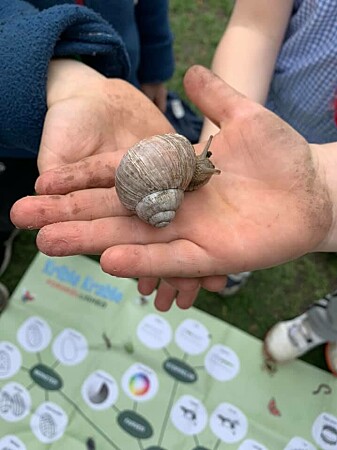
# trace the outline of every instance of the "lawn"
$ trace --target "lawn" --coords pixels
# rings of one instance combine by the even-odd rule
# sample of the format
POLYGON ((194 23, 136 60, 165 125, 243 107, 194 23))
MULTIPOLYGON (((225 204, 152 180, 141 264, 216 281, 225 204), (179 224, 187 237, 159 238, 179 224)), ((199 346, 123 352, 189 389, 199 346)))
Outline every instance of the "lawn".
MULTIPOLYGON (((241 329, 262 339, 269 327, 279 320, 289 318, 303 311, 311 302, 337 287, 337 256, 333 254, 313 254, 276 268, 255 272, 245 287, 235 296, 224 299, 213 293, 201 291, 195 306, 236 326, 241 329)), ((182 80, 184 73, 189 66, 197 63, 209 66, 217 43, 226 25, 231 8, 231 1, 219 0, 171 0, 171 22, 175 37, 176 71, 170 87, 183 95, 182 80)), ((12 291, 36 253, 35 232, 22 232, 15 242, 13 259, 9 268, 1 279, 12 291)), ((304 357, 305 360, 320 367, 325 368, 322 349, 319 348, 304 357)))

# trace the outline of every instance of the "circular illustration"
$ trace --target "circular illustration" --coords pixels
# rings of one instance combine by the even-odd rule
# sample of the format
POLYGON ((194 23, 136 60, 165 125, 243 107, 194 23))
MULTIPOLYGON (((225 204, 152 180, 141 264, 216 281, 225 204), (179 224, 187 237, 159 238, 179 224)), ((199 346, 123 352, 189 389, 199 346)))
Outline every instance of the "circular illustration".
POLYGON ((222 441, 228 443, 234 443, 239 441, 244 438, 247 433, 248 429, 248 424, 246 416, 235 406, 228 403, 221 403, 212 414, 210 420, 210 426, 214 434, 222 441))
POLYGON ((149 314, 142 319, 137 328, 137 335, 140 341, 146 346, 151 349, 160 349, 166 347, 170 342, 172 338, 172 330, 170 325, 165 319, 160 316, 156 314, 149 314))
POLYGON ((328 413, 321 413, 316 419, 313 425, 312 430, 312 435, 315 442, 324 450, 333 450, 337 449, 337 417, 332 415, 328 413))
POLYGON ((297 437, 293 437, 289 443, 287 445, 284 450, 318 450, 313 445, 304 439, 296 436, 297 437))
POLYGON ((21 385, 15 382, 12 382, 7 384, 1 388, 0 395, 0 417, 5 420, 9 422, 15 422, 21 420, 29 414, 31 406, 31 400, 30 395, 26 389, 21 385))
POLYGON ((107 373, 101 370, 93 373, 86 379, 82 386, 82 395, 85 401, 92 409, 99 410, 103 410, 108 408, 112 406, 116 401, 118 397, 118 387, 116 382, 114 378, 107 373))
POLYGON ((73 329, 64 329, 56 338, 53 344, 52 349, 55 356, 62 364, 70 366, 76 365, 83 361, 86 357, 88 352, 88 346, 87 342, 85 338, 82 334, 77 331, 73 329))
POLYGON ((17 335, 17 339, 21 346, 28 352, 39 352, 45 349, 49 345, 52 335, 51 330, 49 326, 45 320, 39 317, 35 316, 27 319, 23 323, 18 330, 17 335))
POLYGON ((204 429, 207 424, 208 417, 206 409, 200 401, 194 397, 189 395, 185 395, 180 397, 173 407, 170 414, 171 420, 175 427, 184 434, 189 435, 195 435, 199 433, 204 429))
POLYGON ((205 326, 201 323, 195 320, 191 319, 186 319, 179 325, 176 331, 175 336, 175 342, 182 350, 188 354, 192 355, 196 355, 201 353, 205 351, 209 344, 210 340, 210 336, 209 332, 205 326))
POLYGON ((125 393, 132 399, 138 401, 144 401, 149 400, 154 397, 157 392, 158 388, 158 379, 156 373, 149 367, 140 363, 135 363, 125 372, 122 378, 122 386, 125 393))
POLYGON ((236 376, 239 372, 240 368, 240 361, 236 353, 228 347, 218 344, 210 349, 206 355, 205 360, 205 367, 208 373, 214 378, 219 381, 226 381, 230 380, 236 376))
POLYGON ((239 447, 238 446, 238 450, 268 450, 265 446, 261 444, 256 441, 251 439, 246 439, 248 440, 243 441, 239 447))
POLYGON ((11 377, 17 373, 21 366, 21 354, 17 347, 9 342, 3 340, 0 344, 0 379, 6 379, 11 377))
POLYGON ((68 420, 67 416, 63 409, 54 403, 50 402, 43 402, 37 409, 32 416, 30 423, 31 428, 35 436, 43 443, 51 443, 56 441, 62 437, 67 426, 68 420))
POLYGON ((0 439, 0 449, 3 450, 26 450, 26 446, 24 445, 20 439, 13 435, 8 435, 1 438, 0 439))

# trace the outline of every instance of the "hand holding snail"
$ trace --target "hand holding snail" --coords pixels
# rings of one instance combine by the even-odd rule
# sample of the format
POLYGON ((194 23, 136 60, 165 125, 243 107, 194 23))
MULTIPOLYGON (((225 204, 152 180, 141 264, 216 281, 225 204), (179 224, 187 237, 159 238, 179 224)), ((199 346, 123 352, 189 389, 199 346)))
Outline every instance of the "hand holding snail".
MULTIPOLYGON (((102 253, 101 264, 103 270, 115 276, 128 277, 153 277, 170 278, 175 282, 182 277, 190 277, 184 283, 197 278, 201 285, 206 278, 232 273, 269 267, 294 259, 310 251, 337 251, 337 233, 334 218, 336 213, 331 199, 337 202, 337 191, 334 171, 337 151, 335 146, 328 150, 326 146, 310 145, 292 128, 270 111, 244 97, 205 68, 193 67, 185 76, 185 87, 190 98, 201 111, 221 128, 212 145, 214 160, 226 176, 217 177, 203 188, 187 196, 176 220, 169 226, 159 230, 144 223, 121 206, 111 182, 112 170, 120 161, 115 152, 94 156, 80 166, 75 164, 42 175, 37 185, 37 192, 42 195, 23 199, 14 205, 11 218, 18 227, 42 228, 36 241, 40 250, 52 256, 79 254, 102 253), (97 162, 99 158, 102 170, 97 188, 97 162), (45 194, 63 194, 56 197, 45 194)), ((164 305, 168 308, 174 299, 161 296, 164 305)), ((192 305, 191 296, 184 306, 192 305)), ((182 305, 183 299, 177 297, 177 304, 182 305)))
POLYGON ((122 204, 128 209, 135 212, 140 219, 158 228, 167 226, 174 218, 177 210, 181 204, 184 196, 184 191, 196 190, 207 183, 213 174, 219 174, 220 170, 216 169, 210 160, 211 153, 209 149, 212 139, 211 135, 202 153, 197 156, 191 143, 184 136, 177 134, 166 134, 164 135, 157 135, 139 142, 127 151, 119 165, 116 172, 115 186, 117 194, 122 204))

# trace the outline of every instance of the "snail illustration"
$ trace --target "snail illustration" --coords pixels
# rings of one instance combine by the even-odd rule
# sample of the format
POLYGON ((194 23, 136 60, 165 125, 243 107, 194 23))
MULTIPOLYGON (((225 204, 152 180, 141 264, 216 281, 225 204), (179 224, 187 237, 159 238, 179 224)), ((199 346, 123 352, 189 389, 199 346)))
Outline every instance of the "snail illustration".
POLYGON ((152 136, 139 142, 129 149, 122 159, 117 169, 115 184, 117 194, 122 204, 128 209, 136 212, 140 219, 156 227, 165 227, 172 221, 184 197, 184 191, 193 191, 206 184, 213 174, 219 174, 220 170, 216 169, 210 160, 211 153, 209 149, 212 139, 211 135, 201 155, 196 155, 193 147, 187 138, 178 134, 165 134, 152 136))

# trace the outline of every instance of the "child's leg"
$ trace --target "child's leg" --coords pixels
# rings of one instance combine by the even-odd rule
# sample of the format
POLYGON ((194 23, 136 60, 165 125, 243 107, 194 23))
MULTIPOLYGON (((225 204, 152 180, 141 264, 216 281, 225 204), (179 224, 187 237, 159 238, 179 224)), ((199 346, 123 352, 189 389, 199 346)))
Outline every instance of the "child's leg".
POLYGON ((337 342, 337 290, 335 292, 326 296, 322 301, 320 307, 314 308, 310 308, 308 311, 308 320, 314 332, 323 338, 327 341, 337 342), (324 300, 327 300, 325 304, 324 305, 324 300))

